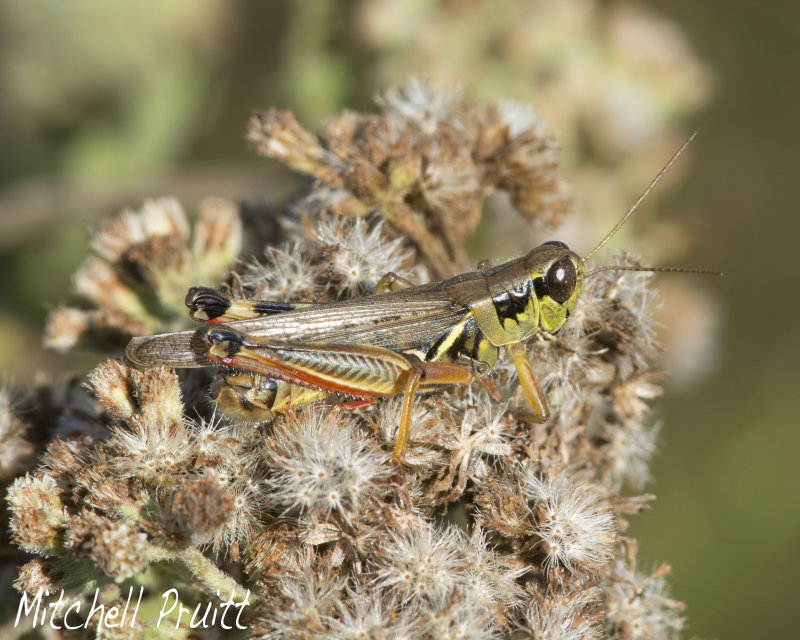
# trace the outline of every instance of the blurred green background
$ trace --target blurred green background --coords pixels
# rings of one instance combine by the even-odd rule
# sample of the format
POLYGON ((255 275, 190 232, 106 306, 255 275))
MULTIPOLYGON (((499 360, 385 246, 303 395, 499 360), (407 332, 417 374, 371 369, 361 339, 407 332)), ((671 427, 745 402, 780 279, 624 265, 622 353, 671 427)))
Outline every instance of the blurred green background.
MULTIPOLYGON (((787 2, 752 3, 659 1, 644 6, 585 0, 557 3, 502 0, 412 0, 269 2, 186 0, 168 2, 19 0, 0 4, 0 368, 22 384, 38 371, 86 373, 96 362, 99 354, 59 356, 42 351, 40 338, 47 309, 70 299, 70 277, 87 255, 89 233, 101 217, 154 195, 175 194, 189 210, 204 195, 277 200, 292 189, 292 176, 244 149, 243 126, 252 107, 290 107, 312 131, 326 115, 344 108, 367 109, 375 92, 416 74, 459 81, 470 99, 507 97, 534 101, 565 148, 565 176, 576 184, 576 208, 599 215, 596 231, 566 228, 556 234, 586 248, 635 197, 689 130, 701 132, 667 188, 645 205, 636 229, 614 242, 661 263, 716 268, 726 277, 680 285, 659 277, 675 342, 686 338, 688 352, 698 350, 699 373, 677 377, 658 406, 664 425, 661 451, 653 466, 654 509, 632 519, 632 534, 639 539, 643 564, 671 563, 673 595, 688 604, 689 635, 711 638, 786 637, 794 628, 800 523, 796 394, 800 388, 796 282, 800 218, 795 213, 800 102, 800 5, 787 2), (595 119, 592 101, 610 85, 626 87, 617 112, 613 100, 596 104, 609 112, 595 119), (716 343, 705 347, 702 334, 716 327, 716 343), (625 97, 645 103, 627 113, 625 97), (643 64, 649 54, 661 60, 657 69, 643 64)), ((476 243, 476 257, 505 257, 487 244, 476 243)), ((526 243, 540 237, 526 230, 526 243)))

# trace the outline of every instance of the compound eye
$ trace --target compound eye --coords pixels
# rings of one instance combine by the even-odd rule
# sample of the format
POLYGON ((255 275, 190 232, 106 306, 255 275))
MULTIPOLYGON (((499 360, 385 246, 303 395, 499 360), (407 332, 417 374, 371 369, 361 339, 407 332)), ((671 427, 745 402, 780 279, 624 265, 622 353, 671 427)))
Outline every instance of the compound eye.
POLYGON ((569 257, 564 256, 552 264, 548 270, 546 276, 546 285, 549 296, 558 303, 563 303, 567 301, 574 292, 576 284, 576 270, 573 262, 569 257))

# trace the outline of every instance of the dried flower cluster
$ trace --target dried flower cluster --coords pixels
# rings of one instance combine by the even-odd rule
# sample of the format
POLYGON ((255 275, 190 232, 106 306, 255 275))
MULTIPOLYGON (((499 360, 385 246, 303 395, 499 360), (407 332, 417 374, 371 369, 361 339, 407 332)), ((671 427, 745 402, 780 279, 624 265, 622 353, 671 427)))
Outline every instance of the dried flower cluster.
MULTIPOLYGON (((8 490, 13 543, 34 557, 21 567, 16 587, 31 594, 41 587, 89 600, 97 587, 108 605, 121 603, 127 586, 145 587, 143 610, 158 611, 164 591, 176 587, 186 608, 251 590, 247 636, 255 638, 670 638, 679 635, 681 606, 667 597, 663 566, 651 575, 639 573, 625 517, 646 507, 650 497, 619 493, 645 483, 656 434, 647 401, 658 394, 659 352, 653 320, 654 298, 648 274, 606 271, 589 278, 577 311, 555 340, 534 344, 529 357, 549 396, 552 418, 545 424, 532 423, 512 365, 503 361, 480 383, 418 396, 405 465, 390 461, 402 400, 393 397, 359 410, 321 404, 298 407, 257 426, 218 413, 208 398, 210 371, 137 370, 116 359, 103 362, 89 375, 88 388, 96 401, 81 412, 68 411, 70 428, 49 443, 38 467, 15 480, 8 490)), ((505 102, 463 106, 454 93, 439 94, 414 81, 381 97, 376 114, 343 113, 328 120, 318 137, 302 129, 290 113, 273 110, 253 115, 247 137, 257 150, 315 178, 311 190, 282 217, 283 245, 264 237, 265 259, 258 263, 246 256, 228 282, 234 292, 261 298, 311 302, 370 294, 381 275, 392 270, 410 278, 446 276, 469 267, 464 242, 479 221, 483 199, 493 190, 505 190, 527 219, 553 225, 564 215, 570 196, 557 172, 556 144, 530 108, 505 102)), ((55 311, 47 339, 60 347, 97 335, 122 347, 131 333, 171 329, 188 284, 216 285, 238 250, 240 222, 230 204, 203 205, 192 245, 184 216, 173 201, 159 201, 110 221, 92 243, 98 255, 76 278, 76 289, 96 304, 96 311, 55 311)), ((11 409, 0 414, 3 438, 15 441, 18 460, 3 460, 3 470, 18 471, 29 452, 11 409)), ((140 616, 129 636, 163 637, 154 617, 140 616)), ((171 638, 203 634, 184 618, 171 638)))
POLYGON ((327 119, 318 138, 302 128, 290 112, 273 109, 253 115, 246 136, 259 154, 276 158, 293 169, 316 178, 311 193, 297 207, 313 219, 331 215, 353 218, 375 214, 412 241, 436 278, 446 277, 470 268, 464 242, 478 226, 484 198, 496 188, 507 191, 518 210, 529 219, 558 224, 569 204, 569 192, 564 182, 556 176, 557 146, 529 106, 500 102, 463 106, 458 91, 435 93, 414 79, 405 86, 388 91, 378 100, 379 114, 361 114, 348 111, 327 119))
POLYGON ((127 210, 109 221, 93 238, 92 247, 97 255, 89 259, 73 278, 76 294, 92 303, 97 308, 90 310, 62 307, 50 315, 44 343, 53 349, 66 350, 86 341, 116 346, 135 335, 141 335, 163 327, 176 328, 185 322, 184 300, 187 288, 196 282, 215 282, 227 277, 229 268, 241 249, 241 225, 235 204, 219 199, 208 199, 200 204, 198 217, 193 236, 181 205, 172 197, 145 202, 140 211, 127 210))

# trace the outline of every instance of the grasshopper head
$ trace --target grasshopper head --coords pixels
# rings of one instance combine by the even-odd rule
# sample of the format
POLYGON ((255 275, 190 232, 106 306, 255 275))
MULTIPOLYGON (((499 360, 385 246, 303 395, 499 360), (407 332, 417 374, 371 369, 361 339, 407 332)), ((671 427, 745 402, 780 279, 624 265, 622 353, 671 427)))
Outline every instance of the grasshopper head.
MULTIPOLYGON (((667 268, 611 265, 598 267, 587 272, 585 262, 610 240, 635 211, 639 205, 694 137, 693 133, 653 180, 645 191, 621 219, 589 253, 582 257, 572 251, 563 242, 555 241, 546 242, 533 250, 514 264, 516 268, 522 261, 532 280, 530 300, 539 309, 537 314, 527 314, 529 322, 508 341, 508 336, 502 336, 507 342, 500 342, 495 338, 492 343, 499 345, 528 338, 538 330, 554 333, 558 331, 572 314, 583 291, 586 277, 606 270, 651 272, 658 271, 722 275, 717 272, 701 269, 667 268)), ((514 319, 518 327, 522 325, 518 316, 514 319)))
POLYGON ((530 251, 525 258, 533 283, 532 295, 537 298, 539 309, 539 327, 550 333, 555 333, 562 327, 573 312, 583 290, 586 273, 583 259, 568 248, 566 244, 558 241, 549 241, 530 251))

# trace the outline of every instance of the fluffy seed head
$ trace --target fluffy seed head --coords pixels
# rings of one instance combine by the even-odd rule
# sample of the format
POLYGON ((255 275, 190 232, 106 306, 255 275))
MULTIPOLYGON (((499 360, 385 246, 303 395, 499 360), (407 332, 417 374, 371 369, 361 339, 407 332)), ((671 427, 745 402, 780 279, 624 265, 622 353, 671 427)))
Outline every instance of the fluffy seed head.
POLYGON ((608 432, 610 436, 609 455, 612 464, 611 471, 612 486, 617 489, 627 482, 633 489, 640 489, 650 480, 650 470, 649 463, 657 449, 657 442, 660 429, 660 424, 650 426, 634 420, 628 420, 621 424, 609 424, 608 432))
POLYGON ((454 116, 462 93, 460 87, 455 86, 449 90, 437 90, 431 85, 413 77, 404 85, 386 90, 376 101, 385 107, 387 111, 404 119, 418 124, 425 133, 433 132, 438 123, 454 116))
POLYGON ((615 563, 612 573, 612 581, 608 587, 608 606, 606 621, 610 635, 628 640, 643 640, 651 638, 661 638, 673 640, 679 638, 685 622, 682 616, 685 606, 670 597, 665 577, 669 572, 669 566, 663 565, 649 575, 634 572, 625 560, 621 559, 615 563))
POLYGON ((48 555, 53 552, 62 534, 62 527, 67 520, 67 514, 61 500, 55 479, 50 474, 43 473, 35 475, 27 474, 23 477, 17 478, 8 489, 7 500, 12 512, 10 526, 15 542, 26 551, 43 555, 48 555))
POLYGON ((365 220, 347 221, 333 219, 328 222, 321 222, 314 230, 315 241, 321 245, 330 262, 330 267, 333 277, 339 281, 338 294, 351 296, 355 294, 364 293, 374 287, 380 278, 391 271, 405 278, 410 275, 410 271, 404 268, 411 256, 411 251, 402 247, 402 238, 387 240, 383 223, 379 222, 370 230, 365 220))
POLYGON ((305 242, 296 239, 280 247, 268 247, 265 251, 265 263, 254 261, 248 264, 242 278, 242 283, 254 292, 255 296, 262 299, 294 301, 313 297, 321 271, 321 266, 315 263, 314 254, 305 242))
POLYGON ((525 484, 529 499, 533 501, 537 519, 536 533, 541 539, 548 564, 557 564, 576 571, 595 572, 613 558, 616 533, 614 514, 610 508, 604 504, 589 484, 573 480, 565 471, 541 477, 533 474, 526 475, 525 484))
POLYGON ((121 453, 115 460, 115 466, 119 473, 126 477, 139 477, 148 481, 154 481, 160 478, 183 472, 182 466, 187 462, 192 451, 191 445, 188 441, 186 427, 181 423, 166 423, 137 414, 127 423, 127 427, 114 428, 111 439, 111 445, 121 453))
POLYGON ((311 406, 294 416, 288 416, 276 423, 273 436, 264 448, 263 462, 272 471, 268 499, 288 512, 297 510, 327 517, 333 512, 348 518, 351 513, 365 506, 371 498, 377 498, 387 489, 386 484, 390 471, 388 456, 358 434, 354 420, 342 419, 341 414, 333 414, 311 406))
POLYGON ((465 560, 460 548, 460 534, 454 527, 438 528, 421 521, 419 525, 405 532, 399 533, 391 532, 383 547, 382 553, 374 559, 378 566, 376 583, 382 588, 388 588, 402 601, 407 603, 421 600, 432 603, 440 603, 463 578, 465 560))
POLYGON ((537 592, 531 600, 524 612, 522 628, 531 640, 598 640, 605 637, 602 627, 598 624, 597 611, 601 595, 599 590, 590 588, 582 589, 557 588, 548 593, 537 592))

